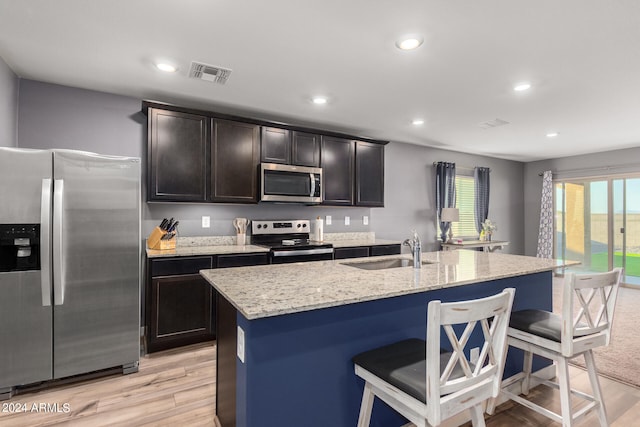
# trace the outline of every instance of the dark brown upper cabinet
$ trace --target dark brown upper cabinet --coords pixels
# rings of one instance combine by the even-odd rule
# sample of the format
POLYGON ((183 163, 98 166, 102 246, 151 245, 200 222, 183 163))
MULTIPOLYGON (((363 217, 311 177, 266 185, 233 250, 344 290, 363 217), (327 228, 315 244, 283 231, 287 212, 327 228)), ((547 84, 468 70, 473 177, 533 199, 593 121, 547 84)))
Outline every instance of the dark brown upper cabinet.
POLYGON ((262 127, 262 134, 261 157, 262 162, 270 163, 289 164, 291 159, 291 142, 289 130, 271 127, 262 127))
POLYGON ((354 201, 354 172, 355 142, 352 140, 327 136, 323 136, 321 142, 321 165, 323 172, 323 204, 330 205, 353 205, 354 201))
POLYGON ((147 201, 171 201, 202 202, 206 201, 209 177, 208 164, 208 158, 210 127, 210 118, 203 116, 159 109, 150 108, 148 115, 148 179, 147 201))
POLYGON ((259 135, 260 125, 219 119, 214 119, 211 154, 212 175, 211 196, 210 200, 214 202, 249 203, 257 203, 257 176, 260 159, 260 144, 259 135))
POLYGON ((380 207, 384 207, 384 147, 383 145, 360 141, 356 141, 355 146, 355 159, 356 163, 355 172, 355 204, 359 206, 380 207))
POLYGON ((320 161, 320 136, 316 134, 294 131, 272 127, 262 127, 261 160, 263 162, 295 165, 300 166, 319 167, 320 161))
POLYGON ((291 131, 292 135, 291 140, 292 144, 291 155, 291 164, 300 166, 319 167, 320 165, 320 155, 321 139, 320 135, 305 132, 291 131))

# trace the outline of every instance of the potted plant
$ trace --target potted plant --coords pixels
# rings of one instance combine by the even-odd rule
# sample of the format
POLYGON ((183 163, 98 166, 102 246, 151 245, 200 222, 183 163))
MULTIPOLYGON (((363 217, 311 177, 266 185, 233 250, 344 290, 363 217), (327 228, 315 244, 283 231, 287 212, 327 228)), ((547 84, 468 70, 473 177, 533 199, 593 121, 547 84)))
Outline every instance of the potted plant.
POLYGON ((483 240, 482 235, 484 236, 484 240, 491 241, 492 234, 496 231, 497 231, 497 225, 489 219, 487 219, 482 223, 482 227, 481 240, 483 240))

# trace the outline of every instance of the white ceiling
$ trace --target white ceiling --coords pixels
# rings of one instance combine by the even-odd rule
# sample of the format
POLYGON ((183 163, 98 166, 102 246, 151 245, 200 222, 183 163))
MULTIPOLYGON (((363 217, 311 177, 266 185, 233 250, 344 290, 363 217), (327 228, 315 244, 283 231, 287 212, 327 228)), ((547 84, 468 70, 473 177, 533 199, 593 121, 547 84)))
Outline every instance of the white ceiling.
POLYGON ((19 77, 54 83, 331 129, 363 136, 424 145, 515 160, 527 161, 640 146, 640 0, 334 0, 314 1, 292 0, 0 0, 0 55, 19 77), (192 60, 233 69, 225 86, 186 78, 192 60), (426 42, 416 51, 400 51, 393 43, 404 33, 422 33, 426 42), (176 74, 161 73, 152 64, 159 59, 173 60, 180 68, 176 74), (483 130, 479 124, 499 118, 511 123, 505 126, 483 130), (520 81, 531 81, 532 90, 517 94, 511 88, 520 81), (330 96, 329 105, 312 105, 310 97, 317 94, 330 96), (426 119, 420 128, 410 123, 416 116, 426 119), (544 135, 554 130, 561 134, 552 140, 544 135))

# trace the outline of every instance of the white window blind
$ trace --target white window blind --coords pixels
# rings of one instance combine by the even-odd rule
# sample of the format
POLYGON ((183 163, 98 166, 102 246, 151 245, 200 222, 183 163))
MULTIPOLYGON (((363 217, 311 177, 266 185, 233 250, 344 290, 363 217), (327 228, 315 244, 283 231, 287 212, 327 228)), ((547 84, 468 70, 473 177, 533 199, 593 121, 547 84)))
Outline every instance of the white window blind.
POLYGON ((474 179, 472 176, 457 175, 455 179, 456 191, 456 206, 459 210, 459 221, 452 223, 452 230, 455 237, 471 239, 478 239, 478 233, 475 226, 475 202, 474 179))

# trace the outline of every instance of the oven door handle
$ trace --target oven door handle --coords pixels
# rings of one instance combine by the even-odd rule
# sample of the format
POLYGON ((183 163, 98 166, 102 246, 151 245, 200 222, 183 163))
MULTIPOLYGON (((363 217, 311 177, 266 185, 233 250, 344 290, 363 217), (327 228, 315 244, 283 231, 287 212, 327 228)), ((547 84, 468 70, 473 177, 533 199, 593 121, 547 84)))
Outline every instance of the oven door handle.
POLYGON ((272 251, 272 256, 277 257, 287 257, 307 255, 326 254, 333 253, 335 249, 331 248, 320 248, 316 249, 301 250, 285 251, 275 251, 277 250, 272 251))

